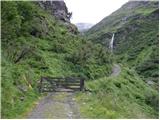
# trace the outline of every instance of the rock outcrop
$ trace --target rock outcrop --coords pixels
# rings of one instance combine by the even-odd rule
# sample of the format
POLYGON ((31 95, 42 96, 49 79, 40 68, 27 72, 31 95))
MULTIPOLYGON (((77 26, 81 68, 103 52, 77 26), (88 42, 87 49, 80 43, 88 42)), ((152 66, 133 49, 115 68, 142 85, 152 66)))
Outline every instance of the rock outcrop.
POLYGON ((62 21, 67 28, 68 30, 69 31, 74 34, 78 34, 78 30, 76 26, 75 25, 70 23, 70 19, 72 16, 72 12, 69 12, 67 7, 64 1, 62 0, 60 1, 39 1, 38 3, 41 8, 45 10, 50 11, 53 16, 58 20, 62 21))
POLYGON ((64 1, 40 1, 38 2, 40 6, 40 7, 44 9, 45 10, 50 10, 52 15, 53 15, 59 20, 61 20, 65 22, 70 22, 70 17, 71 19, 72 13, 70 12, 68 12, 68 10, 64 1))

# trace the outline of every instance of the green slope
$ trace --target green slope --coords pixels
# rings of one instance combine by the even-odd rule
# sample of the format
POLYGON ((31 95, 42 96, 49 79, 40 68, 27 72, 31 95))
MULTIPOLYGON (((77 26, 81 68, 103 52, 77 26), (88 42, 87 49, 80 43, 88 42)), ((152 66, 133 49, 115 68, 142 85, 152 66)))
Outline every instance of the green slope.
POLYGON ((82 116, 86 118, 158 118, 158 110, 159 100, 158 89, 159 81, 158 83, 159 73, 159 64, 158 41, 159 33, 158 35, 159 15, 158 1, 131 1, 122 6, 122 7, 110 15, 105 18, 90 29, 85 33, 85 37, 90 41, 101 44, 105 47, 109 49, 109 44, 111 40, 113 32, 115 33, 114 48, 113 53, 115 62, 122 64, 121 68, 122 70, 120 75, 116 77, 107 77, 88 82, 86 86, 92 90, 92 93, 80 94, 77 97, 78 101, 81 105, 82 116))
POLYGON ((114 119, 120 118, 122 119, 126 118, 131 119, 131 118, 138 119, 154 118, 158 118, 158 92, 143 82, 142 80, 133 69, 129 69, 128 67, 120 65, 122 70, 119 76, 107 77, 101 78, 94 81, 87 82, 86 86, 93 92, 91 92, 81 93, 77 95, 77 101, 78 101, 80 105, 81 115, 85 118, 89 118, 114 119))
MULTIPOLYGON (((92 79, 96 78, 100 76, 105 76, 109 74, 112 65, 111 56, 108 52, 108 50, 104 48, 100 45, 96 45, 81 38, 74 34, 69 32, 69 31, 63 22, 57 20, 51 15, 49 11, 45 11, 38 6, 35 2, 10 2, 2 1, 2 42, 2 51, 1 49, 2 55, 2 118, 21 118, 25 112, 29 110, 33 104, 33 102, 37 100, 39 96, 38 89, 38 83, 41 76, 73 76, 81 76, 87 78, 92 79)), ((71 23, 70 26, 75 27, 71 23)))
POLYGON ((158 9, 159 2, 155 1, 131 1, 122 6, 122 7, 110 15, 105 18, 86 32, 85 36, 86 35, 88 39, 96 43, 99 43, 109 48, 109 43, 111 40, 112 34, 115 33, 114 48, 114 50, 115 58, 119 61, 129 65, 130 67, 134 67, 137 71, 144 79, 146 82, 150 81, 154 82, 153 85, 154 88, 158 89, 158 63, 159 65, 158 58, 158 52, 159 24, 159 7, 158 9))

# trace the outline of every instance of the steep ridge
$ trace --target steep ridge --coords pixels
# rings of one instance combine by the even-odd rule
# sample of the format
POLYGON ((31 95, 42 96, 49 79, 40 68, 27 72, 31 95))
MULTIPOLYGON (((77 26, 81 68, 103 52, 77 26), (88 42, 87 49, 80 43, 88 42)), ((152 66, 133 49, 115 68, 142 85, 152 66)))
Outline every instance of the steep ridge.
POLYGON ((130 1, 124 5, 119 9, 110 15, 105 18, 86 32, 85 36, 86 35, 88 39, 96 43, 99 43, 109 48, 111 39, 112 38, 112 34, 115 33, 115 39, 113 45, 114 46, 113 51, 117 58, 117 60, 127 64, 131 67, 135 67, 135 68, 139 74, 143 77, 146 82, 152 81, 154 88, 158 89, 158 76, 159 78, 158 71, 158 37, 159 37, 158 33, 159 11, 159 2, 157 1, 130 1))

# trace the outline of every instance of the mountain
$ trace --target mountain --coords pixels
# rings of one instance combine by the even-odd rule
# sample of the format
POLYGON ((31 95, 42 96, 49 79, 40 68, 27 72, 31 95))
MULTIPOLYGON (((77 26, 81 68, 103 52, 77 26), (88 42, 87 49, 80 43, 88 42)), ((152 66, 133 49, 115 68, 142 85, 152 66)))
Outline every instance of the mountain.
POLYGON ((139 75, 141 75, 147 83, 151 83, 157 90, 158 88, 158 77, 159 79, 158 70, 158 66, 159 62, 158 57, 158 39, 159 35, 158 31, 159 27, 158 28, 159 16, 159 2, 157 1, 129 1, 119 9, 110 15, 106 17, 86 32, 85 34, 88 38, 90 40, 96 43, 99 43, 108 48, 109 48, 109 44, 110 44, 113 33, 115 34, 113 46, 114 46, 113 51, 116 56, 117 60, 127 64, 131 67, 134 67, 139 75))
POLYGON ((79 31, 82 32, 86 31, 92 27, 94 25, 90 23, 76 23, 76 27, 77 26, 79 31))

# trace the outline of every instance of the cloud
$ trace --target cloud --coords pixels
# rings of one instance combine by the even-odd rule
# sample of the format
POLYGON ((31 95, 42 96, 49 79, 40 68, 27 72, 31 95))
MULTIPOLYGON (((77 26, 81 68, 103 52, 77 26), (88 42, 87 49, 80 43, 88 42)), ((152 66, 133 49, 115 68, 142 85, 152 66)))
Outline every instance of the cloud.
POLYGON ((64 0, 67 6, 69 11, 73 13, 73 15, 71 21, 73 23, 90 23, 94 24, 98 22, 119 8, 129 0, 64 0))

